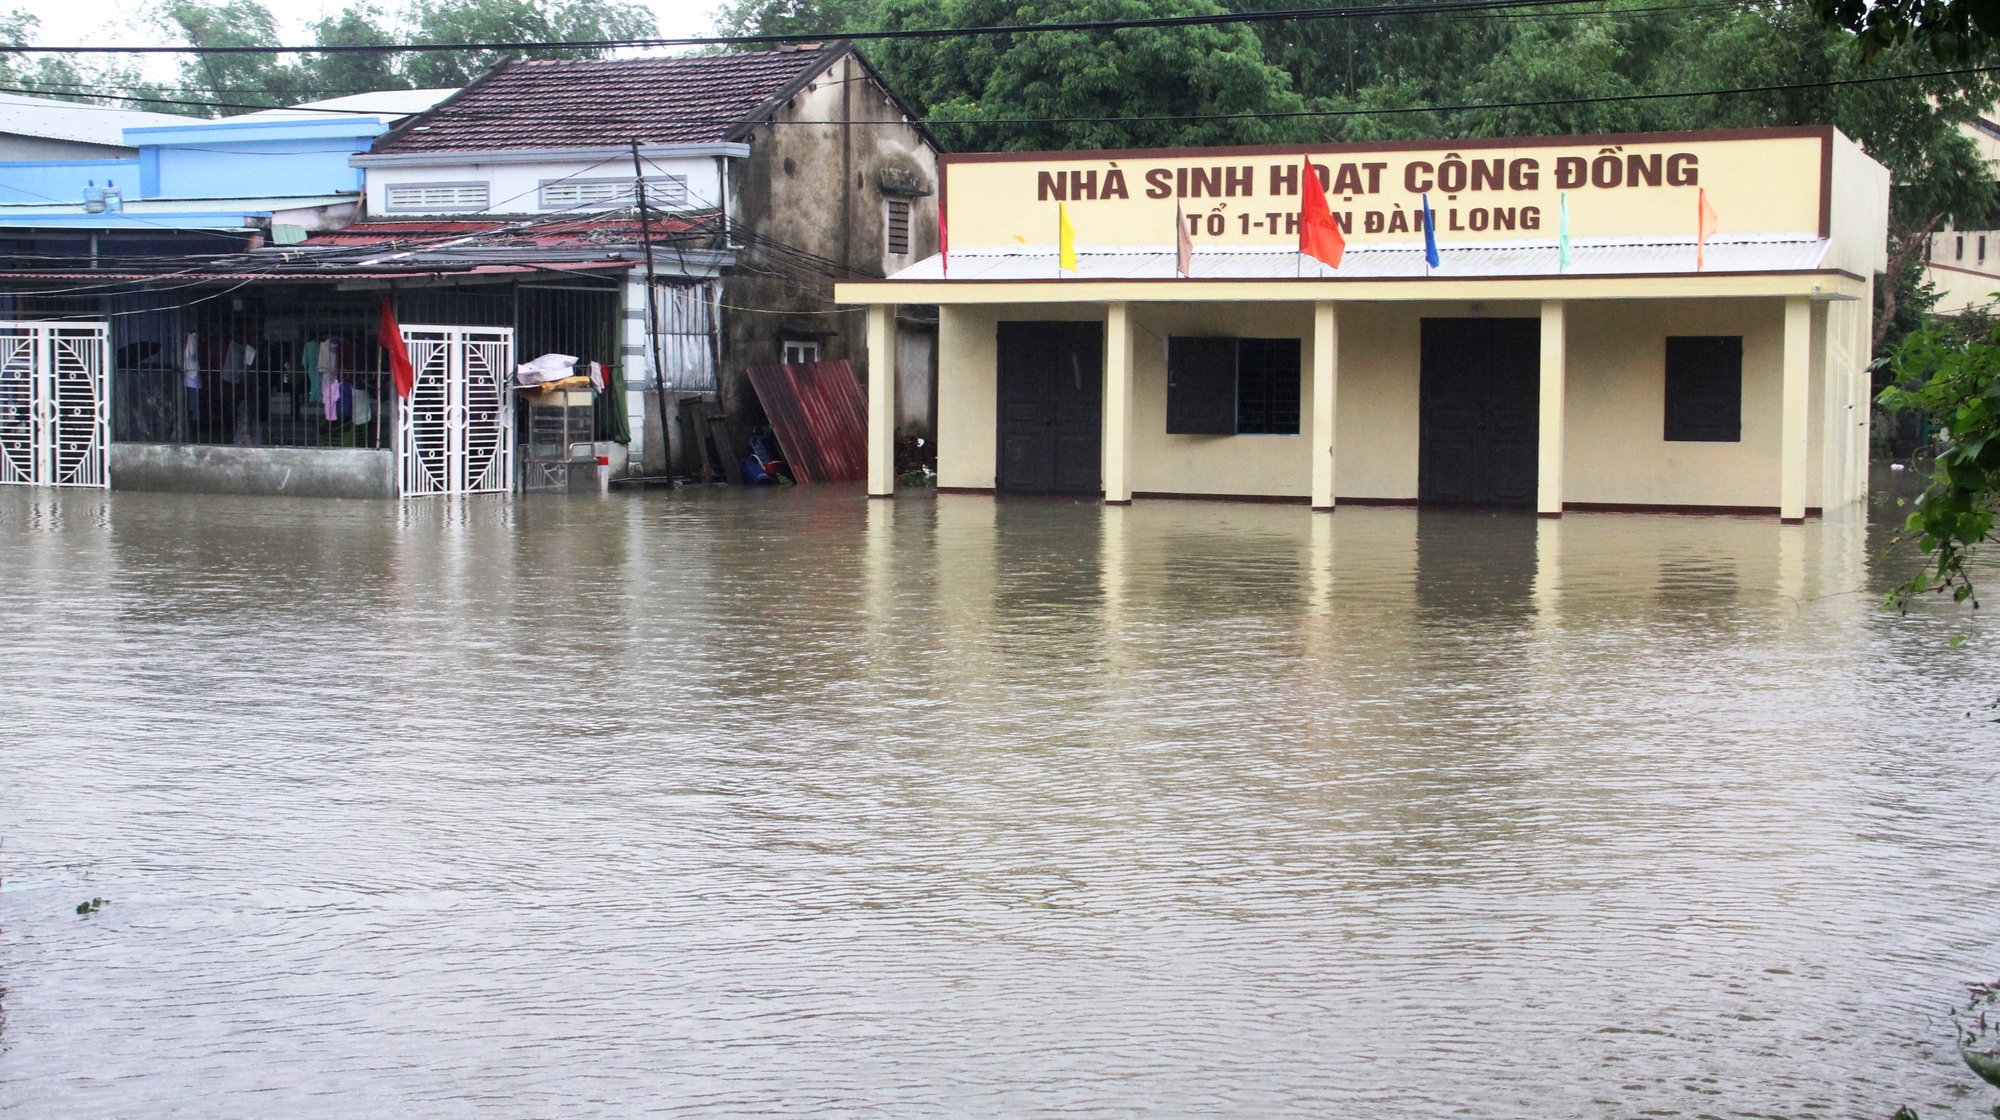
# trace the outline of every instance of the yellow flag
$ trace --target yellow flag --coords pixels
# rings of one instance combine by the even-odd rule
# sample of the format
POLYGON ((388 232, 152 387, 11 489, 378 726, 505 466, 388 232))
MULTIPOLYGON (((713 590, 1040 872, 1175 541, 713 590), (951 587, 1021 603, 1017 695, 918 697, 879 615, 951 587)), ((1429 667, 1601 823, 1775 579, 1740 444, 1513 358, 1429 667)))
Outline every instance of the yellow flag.
POLYGON ((1059 203, 1059 268, 1074 273, 1078 269, 1075 248, 1075 232, 1067 213, 1066 205, 1059 203))

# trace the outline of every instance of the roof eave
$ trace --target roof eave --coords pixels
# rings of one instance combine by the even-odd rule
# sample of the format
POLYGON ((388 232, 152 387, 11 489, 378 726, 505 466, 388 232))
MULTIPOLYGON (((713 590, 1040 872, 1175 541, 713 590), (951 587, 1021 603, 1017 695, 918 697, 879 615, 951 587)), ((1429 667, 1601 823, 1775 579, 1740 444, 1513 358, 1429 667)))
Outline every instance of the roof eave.
MULTIPOLYGON (((437 149, 420 151, 359 153, 348 158, 348 165, 361 168, 552 162, 571 160, 600 160, 613 156, 630 155, 631 145, 487 149, 437 149)), ((737 142, 708 141, 702 142, 640 144, 637 149, 642 157, 654 159, 711 157, 746 158, 751 154, 749 145, 737 142)))

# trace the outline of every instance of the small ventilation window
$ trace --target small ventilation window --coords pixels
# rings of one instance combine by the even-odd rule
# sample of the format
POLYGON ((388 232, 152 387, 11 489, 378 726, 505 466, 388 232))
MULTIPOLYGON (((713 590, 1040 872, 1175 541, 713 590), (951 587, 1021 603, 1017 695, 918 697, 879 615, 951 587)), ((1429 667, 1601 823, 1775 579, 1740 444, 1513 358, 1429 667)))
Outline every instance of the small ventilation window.
POLYGON ((811 341, 796 341, 788 340, 783 343, 783 363, 789 365, 815 363, 819 361, 819 343, 811 341))
POLYGON ((489 206, 489 184, 482 182, 458 182, 454 183, 413 183, 388 185, 385 192, 386 209, 393 213, 454 213, 483 211, 489 206))
POLYGON ((1688 336, 1666 338, 1665 401, 1665 440, 1679 442, 1741 442, 1742 336, 1688 336))
POLYGON ((886 231, 887 252, 892 255, 907 255, 910 251, 910 227, 911 207, 909 201, 891 199, 886 202, 886 231))

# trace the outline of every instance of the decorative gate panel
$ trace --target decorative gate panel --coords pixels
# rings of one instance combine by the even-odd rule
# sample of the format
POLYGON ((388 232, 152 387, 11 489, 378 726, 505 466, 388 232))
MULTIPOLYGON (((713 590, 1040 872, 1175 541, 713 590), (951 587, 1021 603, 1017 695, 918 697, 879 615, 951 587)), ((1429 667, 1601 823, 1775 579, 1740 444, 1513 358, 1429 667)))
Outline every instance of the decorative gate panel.
POLYGON ((109 485, 107 458, 110 433, 110 403, 107 362, 108 323, 0 322, 0 484, 105 488, 109 485))
POLYGON ((405 496, 509 491, 513 475, 514 430, 509 376, 514 366, 512 329, 406 325, 401 329, 414 371, 413 391, 400 413, 399 428, 401 490, 405 496))

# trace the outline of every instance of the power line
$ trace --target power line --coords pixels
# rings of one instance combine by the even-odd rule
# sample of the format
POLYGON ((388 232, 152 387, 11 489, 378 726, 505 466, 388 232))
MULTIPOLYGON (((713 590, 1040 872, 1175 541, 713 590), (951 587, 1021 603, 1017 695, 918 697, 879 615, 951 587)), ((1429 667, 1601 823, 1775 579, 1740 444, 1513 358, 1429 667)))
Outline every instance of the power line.
POLYGON ((1336 19, 1375 19, 1430 15, 1571 7, 1603 0, 1429 0, 1425 2, 1234 12, 1121 20, 1068 21, 1020 25, 988 25, 965 28, 911 28, 890 30, 671 38, 638 38, 490 43, 446 43, 215 46, 0 46, 0 54, 182 54, 205 55, 254 54, 355 54, 643 49, 704 46, 818 44, 845 41, 883 41, 1083 31, 1100 31, 1336 19))
MULTIPOLYGON (((2000 66, 1979 66, 1944 70, 1753 86, 1484 103, 1205 114, 1163 114, 1143 116, 1072 116, 975 118, 929 118, 919 122, 928 127, 981 127, 1038 124, 1152 123, 1317 118, 1484 111, 1787 92, 2000 73, 2000 66)), ((898 122, 799 119, 762 121, 756 123, 815 126, 878 125, 898 122)), ((143 103, 200 104, 218 107, 248 107, 216 103, 182 102, 104 94, 105 99, 143 103)), ((677 118, 678 123, 736 123, 746 119, 740 116, 685 116, 677 118)), ((450 113, 445 119, 509 119, 515 114, 450 113)), ((10 87, 0 87, 0 92, 20 92, 10 87)))

